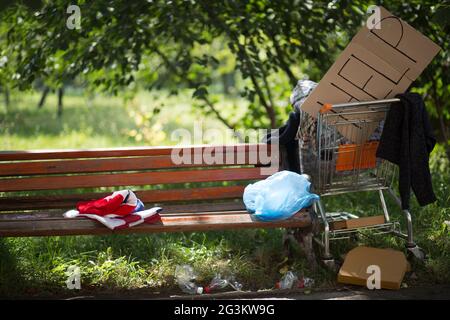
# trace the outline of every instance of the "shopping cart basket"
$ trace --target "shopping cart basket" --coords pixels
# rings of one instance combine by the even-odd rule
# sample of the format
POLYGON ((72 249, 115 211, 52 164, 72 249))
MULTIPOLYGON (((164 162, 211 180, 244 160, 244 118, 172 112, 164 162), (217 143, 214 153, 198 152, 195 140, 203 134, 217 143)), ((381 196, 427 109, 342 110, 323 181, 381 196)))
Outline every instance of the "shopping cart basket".
POLYGON ((315 123, 314 137, 307 138, 300 136, 298 141, 302 143, 308 140, 309 144, 300 146, 300 161, 303 172, 311 175, 313 191, 323 197, 353 192, 368 191, 377 192, 383 213, 382 215, 360 218, 350 213, 333 213, 327 212, 322 201, 314 203, 314 210, 322 227, 315 240, 323 248, 323 259, 326 264, 334 265, 334 261, 330 251, 330 240, 349 238, 365 229, 377 234, 392 234, 407 240, 406 248, 419 259, 425 258, 424 252, 414 243, 411 213, 407 210, 403 210, 406 220, 407 233, 402 233, 399 223, 391 220, 384 193, 388 193, 401 208, 401 202, 392 187, 397 175, 397 167, 391 163, 382 159, 376 158, 376 152, 383 127, 384 120, 391 104, 399 101, 399 98, 373 101, 335 104, 325 104, 318 114, 315 123))

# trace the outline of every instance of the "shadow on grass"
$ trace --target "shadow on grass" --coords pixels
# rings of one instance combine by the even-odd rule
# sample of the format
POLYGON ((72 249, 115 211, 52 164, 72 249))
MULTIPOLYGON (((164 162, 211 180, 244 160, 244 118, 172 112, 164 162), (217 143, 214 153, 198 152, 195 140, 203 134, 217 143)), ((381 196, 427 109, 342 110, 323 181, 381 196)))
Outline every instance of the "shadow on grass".
POLYGON ((5 238, 0 238, 0 297, 9 297, 13 296, 18 295, 24 291, 27 286, 27 282, 24 278, 21 271, 18 267, 17 261, 17 257, 9 251, 10 249, 5 238))
MULTIPOLYGON (((237 280, 243 284, 245 290, 271 289, 281 276, 279 269, 286 266, 281 243, 281 230, 248 229, 250 230, 195 233, 186 233, 147 235, 79 236, 35 238, 24 238, 8 246, 23 248, 21 264, 27 268, 27 277, 31 279, 28 283, 22 279, 16 280, 20 273, 16 271, 15 257, 11 254, 4 264, 9 269, 3 269, 0 276, 7 279, 3 287, 3 296, 10 298, 15 296, 33 298, 58 297, 65 298, 103 294, 137 293, 142 292, 149 296, 181 294, 174 277, 175 266, 179 264, 191 264, 198 274, 197 282, 206 286, 216 273, 227 274, 234 274, 237 280), (69 265, 78 265, 82 273, 82 290, 67 290, 64 283, 66 277, 64 273, 69 265), (14 288, 17 281, 24 285, 14 288)), ((303 258, 299 256, 287 265, 289 269, 312 276, 303 258)), ((2 254, 6 254, 8 245, 3 245, 2 254)))

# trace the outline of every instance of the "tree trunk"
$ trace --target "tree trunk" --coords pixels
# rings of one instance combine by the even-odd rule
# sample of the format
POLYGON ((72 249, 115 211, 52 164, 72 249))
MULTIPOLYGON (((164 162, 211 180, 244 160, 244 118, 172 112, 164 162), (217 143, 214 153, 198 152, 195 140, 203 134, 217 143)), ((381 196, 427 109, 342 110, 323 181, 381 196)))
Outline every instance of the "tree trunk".
POLYGON ((10 105, 10 93, 8 88, 6 88, 4 89, 5 105, 7 110, 9 109, 10 105))
POLYGON ((58 107, 57 116, 60 117, 62 116, 63 110, 63 102, 64 88, 62 87, 58 89, 58 107))
POLYGON ((38 104, 38 107, 39 109, 42 108, 46 100, 46 98, 50 90, 48 87, 45 87, 40 100, 38 104))

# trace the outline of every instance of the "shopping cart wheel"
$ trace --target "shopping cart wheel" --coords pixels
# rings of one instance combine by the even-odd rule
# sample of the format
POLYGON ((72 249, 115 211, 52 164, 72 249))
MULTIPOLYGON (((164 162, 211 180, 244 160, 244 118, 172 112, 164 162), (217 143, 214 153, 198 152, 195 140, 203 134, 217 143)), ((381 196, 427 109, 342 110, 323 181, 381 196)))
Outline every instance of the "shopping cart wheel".
POLYGON ((424 262, 427 258, 426 252, 423 249, 416 245, 412 246, 408 246, 407 244, 407 252, 408 258, 414 259, 420 261, 420 262, 424 262))

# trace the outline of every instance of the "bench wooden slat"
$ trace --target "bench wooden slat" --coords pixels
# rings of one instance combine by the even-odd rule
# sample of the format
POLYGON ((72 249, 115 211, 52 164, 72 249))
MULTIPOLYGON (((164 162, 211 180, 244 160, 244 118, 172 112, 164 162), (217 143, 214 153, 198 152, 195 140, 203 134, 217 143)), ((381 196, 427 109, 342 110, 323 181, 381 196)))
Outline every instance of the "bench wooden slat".
POLYGON ((208 164, 204 163, 182 164, 174 164, 170 155, 163 156, 120 158, 97 159, 75 160, 64 160, 36 161, 0 163, 0 176, 14 176, 37 175, 59 174, 70 173, 89 173, 102 172, 129 171, 186 167, 209 167, 226 166, 247 165, 249 164, 256 165, 260 164, 257 153, 254 152, 250 153, 243 152, 233 154, 234 161, 230 163, 226 163, 226 154, 221 155, 222 161, 216 161, 219 163, 208 164))
POLYGON ((226 150, 239 152, 251 150, 255 150, 258 148, 266 147, 269 145, 263 144, 235 144, 233 145, 218 145, 214 146, 210 145, 184 146, 178 146, 172 147, 168 146, 154 147, 139 147, 117 148, 105 148, 82 150, 57 149, 47 150, 8 151, 0 151, 0 161, 36 160, 51 159, 67 159, 90 158, 126 157, 137 156, 148 156, 171 155, 173 151, 177 152, 182 149, 186 150, 188 149, 192 152, 201 152, 206 148, 210 149, 214 148, 217 150, 226 150))
MULTIPOLYGON (((164 203, 182 201, 191 201, 212 200, 225 199, 242 198, 243 192, 246 186, 226 186, 178 189, 158 190, 149 190, 135 191, 136 195, 146 204, 164 203)), ((62 195, 23 196, 0 198, 0 212, 4 211, 50 209, 59 209, 74 208, 77 202, 81 201, 97 199, 104 197, 111 194, 110 192, 102 192, 98 193, 89 193, 62 195)))
POLYGON ((123 158, 111 159, 68 160, 37 161, 29 162, 22 162, 0 163, 0 176, 15 176, 32 175, 45 174, 78 173, 103 172, 108 171, 128 171, 149 169, 168 168, 176 166, 172 162, 169 156, 155 156, 153 157, 123 158))
MULTIPOLYGON (((162 205, 163 211, 161 213, 165 215, 170 214, 178 214, 183 213, 194 214, 205 212, 211 213, 229 211, 239 211, 246 210, 242 201, 224 201, 226 202, 210 203, 198 203, 174 205, 162 205)), ((0 214, 0 221, 29 220, 50 220, 61 219, 61 218, 66 210, 58 209, 52 209, 48 210, 38 210, 22 212, 11 212, 0 214)), ((153 207, 147 205, 147 209, 153 207)))
MULTIPOLYGON (((242 196, 245 186, 227 186, 148 190, 135 190, 137 186, 168 184, 200 183, 207 182, 257 180, 265 178, 261 173, 261 168, 247 165, 260 165, 263 160, 259 159, 259 148, 268 148, 266 144, 239 144, 228 146, 213 146, 207 145, 179 147, 150 147, 78 150, 2 151, 0 155, 0 191, 5 193, 0 200, 0 236, 43 236, 88 235, 221 230, 228 229, 281 227, 290 228, 308 227, 311 223, 309 213, 305 211, 288 220, 273 222, 265 222, 259 221, 246 211, 242 200, 242 196), (74 208, 78 201, 96 199, 109 195, 111 192, 91 192, 87 190, 80 194, 50 195, 41 194, 49 190, 88 188, 97 187, 133 187, 140 199, 145 203, 148 208, 158 203, 163 208, 162 223, 150 225, 144 224, 127 229, 113 232, 98 222, 83 218, 73 219, 64 219, 62 213, 70 208, 74 208), (181 166, 174 165, 171 155, 181 151, 198 155, 213 151, 229 160, 231 154, 234 161, 210 164, 203 161, 181 166), (14 195, 9 192, 36 191, 36 195, 14 195)), ((267 156, 265 151, 260 156, 267 156)))
POLYGON ((0 179, 0 192, 17 191, 44 190, 71 189, 78 188, 101 187, 150 185, 172 183, 204 182, 260 179, 265 177, 260 174, 260 168, 255 168, 235 168, 194 170, 145 172, 141 173, 105 174, 87 175, 56 176, 40 177, 14 178, 0 179))
POLYGON ((95 221, 87 219, 35 220, 8 221, 0 222, 0 237, 29 236, 47 236, 70 235, 90 235, 113 234, 147 233, 160 232, 178 232, 201 231, 233 229, 252 228, 299 227, 305 227, 310 225, 311 221, 308 214, 302 214, 288 220, 273 222, 262 222, 257 220, 250 214, 244 211, 227 212, 212 214, 190 215, 186 214, 182 215, 162 215, 162 224, 143 224, 130 228, 122 230, 112 231, 95 221))

